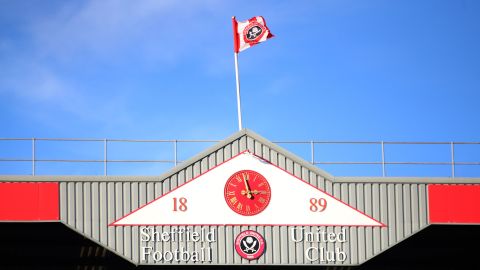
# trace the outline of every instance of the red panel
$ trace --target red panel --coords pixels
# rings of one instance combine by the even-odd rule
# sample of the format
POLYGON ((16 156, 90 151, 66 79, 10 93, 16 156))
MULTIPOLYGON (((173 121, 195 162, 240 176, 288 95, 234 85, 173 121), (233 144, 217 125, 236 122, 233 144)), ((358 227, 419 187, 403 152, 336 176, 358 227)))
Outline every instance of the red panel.
POLYGON ((59 220, 59 192, 58 183, 0 183, 0 221, 22 221, 59 220))
POLYGON ((480 224, 480 185, 429 185, 428 188, 429 217, 430 223, 438 223, 443 224, 447 223, 458 224, 480 224))

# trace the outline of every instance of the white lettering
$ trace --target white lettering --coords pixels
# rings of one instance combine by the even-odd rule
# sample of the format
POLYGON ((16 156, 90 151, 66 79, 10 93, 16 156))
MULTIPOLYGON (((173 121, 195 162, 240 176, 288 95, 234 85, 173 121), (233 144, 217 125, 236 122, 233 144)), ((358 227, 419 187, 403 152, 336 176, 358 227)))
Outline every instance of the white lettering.
POLYGON ((335 242, 336 238, 336 233, 334 232, 332 232, 328 234, 328 241, 331 242, 335 242))
POLYGON ((215 242, 216 241, 216 237, 215 237, 216 235, 215 230, 217 229, 213 228, 206 234, 206 240, 211 243, 211 242, 215 242))
POLYGON ((192 234, 191 238, 193 242, 198 242, 200 239, 200 234, 197 232, 192 232, 192 234))
POLYGON ((290 230, 290 239, 294 242, 299 242, 304 241, 310 243, 321 242, 325 243, 329 243, 338 242, 343 243, 347 241, 346 236, 346 228, 342 228, 340 232, 336 233, 337 232, 328 232, 321 228, 317 228, 316 230, 312 229, 312 231, 306 231, 306 229, 302 227, 296 228, 298 227, 292 227, 290 230))
POLYGON ((146 242, 150 241, 150 236, 147 231, 148 231, 148 228, 144 227, 143 227, 140 229, 141 237, 140 241, 142 242, 146 242))
POLYGON ((310 247, 306 249, 305 256, 308 261, 312 262, 318 260, 318 258, 314 258, 312 257, 313 253, 312 255, 313 251, 317 248, 313 247, 310 247))
POLYGON ((147 256, 147 255, 151 255, 151 253, 153 249, 152 247, 143 247, 141 248, 142 250, 142 259, 140 260, 145 261, 147 256))
POLYGON ((347 228, 343 227, 340 233, 337 234, 337 241, 341 243, 347 242, 346 241, 346 229, 347 228))
POLYGON ((298 228, 300 229, 300 232, 297 231, 299 230, 294 227, 291 228, 291 233, 290 233, 292 241, 297 242, 303 241, 303 232, 304 228, 302 227, 298 228))
POLYGON ((337 258, 338 261, 343 262, 347 259, 347 256, 345 252, 340 250, 340 248, 336 248, 337 258))
POLYGON ((165 251, 163 257, 164 257, 164 261, 168 262, 171 261, 172 261, 173 257, 173 253, 170 251, 165 251))
POLYGON ((329 251, 324 247, 310 247, 305 250, 305 259, 311 262, 318 261, 323 263, 326 262, 334 262, 336 261, 343 262, 347 259, 347 255, 344 251, 339 248, 335 248, 335 251, 329 251))

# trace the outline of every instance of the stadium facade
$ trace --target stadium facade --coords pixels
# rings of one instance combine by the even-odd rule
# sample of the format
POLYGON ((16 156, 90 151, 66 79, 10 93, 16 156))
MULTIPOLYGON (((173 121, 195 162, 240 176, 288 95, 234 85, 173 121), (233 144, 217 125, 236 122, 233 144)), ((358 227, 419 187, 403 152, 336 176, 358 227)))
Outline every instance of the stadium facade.
POLYGON ((227 266, 283 269, 292 267, 346 269, 442 268, 479 267, 476 255, 480 238, 480 178, 335 177, 249 130, 242 130, 160 176, 36 176, 2 175, 0 181, 1 268, 62 269, 157 269, 172 268, 177 269, 210 267, 223 268, 227 266))

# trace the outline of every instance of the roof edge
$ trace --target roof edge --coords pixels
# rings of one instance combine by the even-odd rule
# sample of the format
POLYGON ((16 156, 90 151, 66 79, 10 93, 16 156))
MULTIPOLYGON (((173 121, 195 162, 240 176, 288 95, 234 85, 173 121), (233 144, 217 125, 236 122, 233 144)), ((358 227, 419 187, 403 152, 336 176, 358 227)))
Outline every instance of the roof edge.
POLYGON ((335 178, 332 175, 325 171, 308 162, 287 150, 273 143, 267 139, 256 133, 251 130, 245 128, 241 130, 236 132, 222 141, 210 147, 196 155, 183 162, 175 167, 160 175, 159 177, 162 181, 175 174, 198 161, 204 158, 234 141, 239 139, 244 136, 250 137, 266 146, 275 151, 285 156, 304 167, 317 174, 329 181, 331 181, 335 178))
POLYGON ((284 148, 277 145, 273 143, 267 139, 256 133, 248 129, 244 129, 246 135, 251 137, 279 153, 287 157, 297 163, 315 173, 325 178, 326 180, 331 181, 334 179, 334 176, 327 172, 310 163, 306 161, 302 158, 284 148))
POLYGON ((246 135, 248 130, 244 129, 236 132, 225 139, 204 150, 183 162, 161 174, 157 177, 162 181, 163 181, 198 161, 204 158, 213 153, 221 148, 246 135))
POLYGON ((59 175, 0 175, 0 182, 67 182, 71 181, 94 182, 104 181, 111 182, 130 182, 136 180, 140 182, 154 182, 162 180, 158 175, 150 176, 124 175, 119 176, 119 175, 59 175))
POLYGON ((336 183, 393 183, 416 184, 480 184, 480 178, 474 177, 454 177, 456 178, 448 177, 334 177, 333 182, 336 183))

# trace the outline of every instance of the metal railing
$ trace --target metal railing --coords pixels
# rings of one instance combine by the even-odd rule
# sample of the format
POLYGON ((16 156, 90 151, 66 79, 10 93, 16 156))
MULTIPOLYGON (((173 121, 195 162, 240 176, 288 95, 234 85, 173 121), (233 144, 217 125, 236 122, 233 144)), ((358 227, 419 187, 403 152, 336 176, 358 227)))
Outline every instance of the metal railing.
POLYGON ((464 162, 455 161, 455 145, 480 145, 480 142, 405 142, 383 141, 282 141, 276 143, 293 144, 310 144, 311 159, 310 162, 315 165, 381 165, 382 169, 382 175, 383 177, 387 176, 386 169, 386 165, 447 165, 451 166, 451 177, 455 177, 455 166, 460 165, 480 165, 480 162, 464 162), (381 161, 341 161, 333 162, 329 161, 317 162, 315 159, 315 144, 349 144, 372 145, 379 145, 381 148, 381 161), (446 145, 450 146, 450 161, 446 162, 424 161, 421 162, 417 161, 386 161, 385 154, 385 145, 446 145))
MULTIPOLYGON (((142 140, 120 139, 89 139, 67 138, 0 138, 0 142, 31 142, 31 158, 0 158, 0 163, 5 162, 31 162, 31 175, 36 175, 36 167, 38 163, 60 163, 64 162, 75 163, 103 163, 103 175, 108 175, 108 165, 114 163, 167 163, 175 166, 183 161, 178 159, 178 153, 179 143, 216 143, 220 140, 142 140), (103 159, 63 159, 37 158, 38 155, 37 144, 42 141, 63 142, 94 142, 101 143, 103 147, 103 159), (171 144, 172 148, 172 159, 109 159, 109 145, 114 142, 129 143, 162 143, 171 144)), ((450 177, 455 177, 455 167, 461 165, 473 165, 480 166, 480 162, 460 161, 455 161, 455 146, 460 145, 480 145, 480 142, 415 142, 371 141, 315 141, 277 141, 273 143, 285 145, 303 145, 309 147, 310 157, 310 163, 316 165, 377 165, 381 166, 382 176, 387 176, 386 165, 437 165, 450 166, 450 177), (317 146, 324 145, 378 145, 380 148, 380 156, 379 161, 319 161, 315 154, 317 146), (387 145, 444 145, 449 146, 449 161, 387 161, 385 149, 387 145)))

